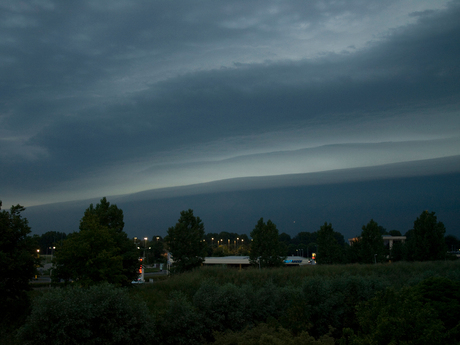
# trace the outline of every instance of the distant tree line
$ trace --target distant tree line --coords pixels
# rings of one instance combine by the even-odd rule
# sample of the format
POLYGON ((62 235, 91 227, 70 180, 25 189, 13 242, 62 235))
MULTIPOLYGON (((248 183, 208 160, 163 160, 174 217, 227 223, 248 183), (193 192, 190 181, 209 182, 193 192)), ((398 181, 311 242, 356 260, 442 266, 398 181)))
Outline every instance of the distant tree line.
MULTIPOLYGON (((386 235, 397 236, 402 236, 401 232, 397 230, 388 231, 373 220, 362 227, 361 232, 348 243, 342 234, 334 230, 331 223, 323 223, 316 232, 300 232, 293 237, 286 233, 279 234, 275 224, 268 220, 263 231, 257 230, 261 225, 257 223, 254 230, 250 235, 227 232, 213 233, 206 233, 203 222, 200 218, 193 215, 193 210, 182 211, 177 224, 168 229, 168 236, 164 237, 157 235, 150 238, 136 238, 132 239, 139 257, 145 257, 146 263, 167 263, 167 252, 175 252, 176 259, 182 256, 181 252, 185 252, 184 257, 191 258, 187 251, 192 250, 196 257, 213 256, 217 257, 236 255, 260 257, 256 252, 260 250, 259 246, 272 247, 282 257, 291 255, 311 258, 314 253, 318 264, 374 263, 404 261, 418 261, 456 259, 447 252, 460 250, 460 240, 452 235, 445 236, 445 228, 442 222, 438 222, 435 213, 425 211, 414 221, 414 227, 405 233, 406 241, 395 241, 391 249, 383 241, 382 236, 386 235), (272 228, 278 239, 273 237, 269 240, 261 238, 267 233, 272 228), (254 240, 256 237, 258 248, 255 252, 254 240), (183 248, 177 252, 177 247, 183 244, 183 248), (193 228, 198 223, 199 231, 193 228), (182 233, 175 241, 173 239, 182 233), (194 232, 194 239, 190 238, 194 232)), ((67 238, 67 234, 58 232, 48 232, 39 237, 40 250, 41 254, 53 254, 58 246, 67 238)), ((188 264, 178 271, 184 271, 188 264)), ((203 261, 198 259, 199 265, 203 261)), ((190 267, 197 267, 193 263, 190 267)), ((179 260, 175 263, 179 266, 179 260)))

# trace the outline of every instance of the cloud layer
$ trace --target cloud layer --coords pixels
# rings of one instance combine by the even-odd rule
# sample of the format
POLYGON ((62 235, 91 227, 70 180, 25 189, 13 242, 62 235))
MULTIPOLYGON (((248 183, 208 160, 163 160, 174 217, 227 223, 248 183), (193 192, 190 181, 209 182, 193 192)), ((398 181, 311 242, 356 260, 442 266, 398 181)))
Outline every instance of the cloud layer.
POLYGON ((460 155, 460 44, 460 1, 354 1, 343 3, 332 1, 233 1, 229 3, 210 1, 81 1, 74 4, 44 0, 0 3, 0 198, 5 206, 18 203, 28 205, 89 198, 240 177, 281 175, 373 166, 460 155))

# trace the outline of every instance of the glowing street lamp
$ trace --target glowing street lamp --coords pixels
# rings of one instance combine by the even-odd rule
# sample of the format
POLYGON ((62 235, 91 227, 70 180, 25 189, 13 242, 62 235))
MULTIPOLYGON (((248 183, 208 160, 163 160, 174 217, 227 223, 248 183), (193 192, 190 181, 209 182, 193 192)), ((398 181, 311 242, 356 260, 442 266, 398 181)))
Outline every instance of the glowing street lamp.
POLYGON ((143 258, 145 258, 146 243, 148 239, 147 237, 144 237, 144 251, 143 258))
POLYGON ((54 246, 49 248, 51 249, 51 262, 53 259, 53 254, 56 247, 54 246))

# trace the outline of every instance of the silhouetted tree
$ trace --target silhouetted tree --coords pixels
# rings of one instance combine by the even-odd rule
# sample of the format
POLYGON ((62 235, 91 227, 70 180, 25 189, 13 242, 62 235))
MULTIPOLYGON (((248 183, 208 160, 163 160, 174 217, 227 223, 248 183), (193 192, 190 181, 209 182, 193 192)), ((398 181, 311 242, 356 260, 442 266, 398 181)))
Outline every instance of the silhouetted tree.
POLYGON ((252 241, 251 245, 250 260, 253 264, 260 264, 261 267, 274 267, 283 265, 283 261, 285 257, 284 248, 279 241, 279 235, 275 224, 270 219, 265 224, 262 217, 260 219, 251 233, 252 241))
POLYGON ((6 321, 11 325, 19 321, 28 307, 29 301, 26 291, 30 290, 29 280, 33 278, 36 273, 36 268, 38 265, 38 244, 33 237, 29 236, 30 230, 27 219, 22 217, 21 213, 26 209, 19 205, 11 207, 10 211, 0 211, 0 304, 2 311, 0 314, 0 326, 4 326, 6 321))
POLYGON ((319 248, 317 255, 317 264, 335 264, 343 262, 343 248, 338 242, 336 238, 335 233, 330 223, 325 222, 320 228, 318 232, 317 239, 317 243, 319 248))
POLYGON ((56 269, 53 273, 53 279, 73 279, 85 286, 106 281, 118 285, 128 285, 138 276, 139 262, 139 257, 136 247, 123 230, 123 212, 116 205, 112 205, 104 198, 94 208, 91 203, 80 222, 80 231, 70 234, 66 240, 57 248, 55 258, 56 269))
POLYGON ((381 232, 381 228, 373 219, 366 225, 362 227, 362 231, 360 237, 356 238, 353 242, 349 251, 348 256, 349 262, 372 263, 377 262, 381 262, 385 260, 385 248, 382 237, 381 232))
POLYGON ((434 212, 429 213, 428 211, 424 211, 414 222, 413 231, 407 239, 408 249, 410 252, 410 256, 412 260, 419 261, 444 260, 446 256, 447 248, 444 237, 445 232, 445 228, 442 222, 438 222, 434 212))
POLYGON ((168 234, 165 239, 168 245, 170 253, 174 262, 173 268, 173 272, 184 272, 200 266, 207 254, 207 245, 204 240, 204 226, 200 218, 193 215, 193 210, 189 209, 188 211, 181 211, 179 219, 175 226, 168 229, 168 234))

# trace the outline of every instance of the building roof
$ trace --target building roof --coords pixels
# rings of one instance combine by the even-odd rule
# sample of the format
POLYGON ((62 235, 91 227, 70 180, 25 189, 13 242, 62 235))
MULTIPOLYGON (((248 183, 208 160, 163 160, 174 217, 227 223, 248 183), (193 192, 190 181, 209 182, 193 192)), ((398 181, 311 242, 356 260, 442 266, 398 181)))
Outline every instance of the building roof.
MULTIPOLYGON (((249 265, 250 261, 249 256, 226 256, 224 257, 206 257, 203 264, 208 265, 249 265)), ((311 260, 303 257, 297 256, 288 256, 285 260, 286 265, 304 265, 311 264, 311 260)))

